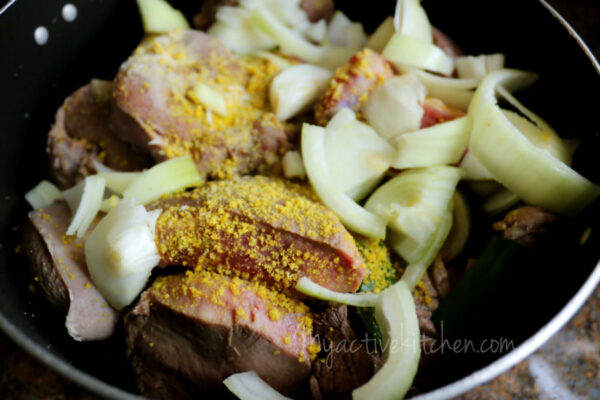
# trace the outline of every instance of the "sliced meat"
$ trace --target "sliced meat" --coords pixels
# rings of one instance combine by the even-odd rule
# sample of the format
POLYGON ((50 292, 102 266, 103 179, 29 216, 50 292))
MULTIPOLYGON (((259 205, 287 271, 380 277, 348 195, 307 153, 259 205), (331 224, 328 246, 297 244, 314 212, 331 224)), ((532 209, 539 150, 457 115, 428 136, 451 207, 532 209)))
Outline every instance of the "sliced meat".
POLYGON ((121 66, 114 83, 114 109, 111 115, 111 123, 124 139, 149 152, 157 162, 184 155, 192 155, 200 172, 210 178, 222 179, 254 172, 266 172, 275 167, 287 145, 287 139, 284 129, 269 111, 268 86, 270 80, 278 71, 278 67, 272 61, 250 57, 241 59, 229 52, 220 41, 199 31, 189 30, 179 30, 168 34, 148 36, 141 43, 130 58, 121 66), (212 111, 196 99, 190 92, 199 83, 206 85, 222 95, 227 105, 227 116, 222 116, 212 111))
POLYGON ((195 399, 224 392, 223 380, 232 374, 253 370, 272 387, 284 394, 293 395, 309 383, 311 357, 319 351, 318 344, 311 338, 313 315, 305 305, 261 285, 205 271, 190 272, 158 278, 148 290, 144 292, 136 305, 124 318, 124 324, 127 352, 135 371, 139 388, 143 395, 157 399, 184 398, 195 399))
POLYGON ((525 246, 535 246, 538 242, 540 238, 552 230, 552 226, 556 224, 559 220, 556 215, 535 206, 521 206, 507 213, 503 220, 494 223, 493 228, 497 231, 502 232, 504 238, 516 241, 525 246))
POLYGON ((436 27, 432 27, 432 29, 434 44, 443 50, 449 57, 455 58, 464 55, 464 53, 460 47, 448 36, 436 27))
POLYGON ((215 21, 215 17, 219 7, 222 6, 236 6, 239 4, 239 0, 206 0, 202 2, 202 6, 199 12, 195 15, 193 19, 193 23, 194 27, 201 30, 205 30, 209 28, 215 21))
POLYGON ((300 7, 307 13, 308 19, 312 22, 316 22, 323 19, 329 20, 333 15, 335 11, 335 6, 333 0, 301 0, 300 7))
POLYGON ((289 294, 293 294, 293 288, 300 277, 305 276, 330 289, 342 292, 353 292, 357 290, 367 271, 350 235, 332 212, 315 200, 314 195, 304 187, 273 178, 257 176, 240 178, 233 181, 213 181, 195 190, 159 200, 148 208, 164 210, 156 223, 156 240, 162 265, 181 265, 193 268, 208 269, 248 279, 259 280, 289 294))
POLYGON ((394 75, 394 67, 378 53, 365 48, 353 56, 346 65, 339 68, 335 73, 326 90, 318 100, 315 106, 315 119, 318 124, 324 126, 341 108, 348 107, 358 112, 366 101, 368 95, 374 87, 381 84, 388 78, 394 75))
POLYGON ((313 363, 313 379, 311 383, 311 390, 315 398, 348 398, 352 390, 367 382, 375 374, 381 363, 381 358, 377 348, 375 340, 368 341, 358 337, 352 327, 348 319, 348 311, 345 305, 337 305, 329 308, 315 319, 314 326, 316 336, 319 340, 322 352, 313 363))
POLYGON ((53 305, 66 313, 66 327, 70 336, 79 341, 96 340, 107 338, 113 333, 119 314, 109 306, 92 282, 85 263, 84 239, 64 235, 72 217, 69 208, 64 201, 57 201, 48 207, 30 212, 28 222, 24 228, 23 250, 29 262, 31 273, 46 299, 53 305))
POLYGON ((66 99, 63 105, 57 112, 55 122, 48 136, 47 150, 50 158, 50 171, 54 179, 61 187, 66 188, 72 186, 83 178, 96 172, 93 162, 97 161, 113 169, 124 171, 140 170, 150 165, 150 158, 132 147, 131 145, 119 139, 109 126, 109 118, 111 105, 112 82, 93 79, 91 82, 76 91, 66 99))
POLYGON ((426 98, 423 104, 424 113, 421 122, 421 129, 429 127, 443 122, 447 122, 464 116, 465 112, 455 109, 449 107, 439 99, 435 98, 426 98))

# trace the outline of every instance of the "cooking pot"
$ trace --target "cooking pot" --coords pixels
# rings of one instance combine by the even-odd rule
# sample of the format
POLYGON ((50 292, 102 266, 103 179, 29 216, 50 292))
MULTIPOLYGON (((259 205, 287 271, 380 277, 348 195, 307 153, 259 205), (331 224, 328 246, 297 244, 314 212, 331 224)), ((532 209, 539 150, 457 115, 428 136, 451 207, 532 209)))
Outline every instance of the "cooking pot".
MULTIPOLYGON (((130 0, 45 0, 42 5, 34 0, 17 0, 0 7, 0 173, 0 328, 19 345, 51 368, 103 397, 130 399, 137 398, 124 353, 123 341, 119 335, 101 342, 79 343, 70 339, 64 330, 64 317, 55 312, 29 289, 33 278, 26 273, 24 261, 15 251, 19 241, 16 229, 28 210, 22 194, 48 175, 45 141, 57 108, 70 93, 93 78, 110 79, 139 42, 143 33, 135 2, 130 0)), ((600 102, 596 94, 600 92, 600 67, 578 36, 548 4, 541 0, 454 0, 424 0, 423 4, 433 24, 449 35, 469 54, 506 53, 507 66, 539 72, 540 78, 533 88, 522 94, 525 103, 548 120, 563 137, 582 139, 573 164, 576 170, 600 184, 599 172, 593 162, 599 148, 597 117, 600 102)), ((442 361, 445 371, 428 384, 420 399, 440 399, 453 397, 500 374, 535 351, 568 321, 600 282, 598 219, 600 203, 596 202, 566 226, 570 237, 550 260, 542 254, 531 270, 507 283, 478 333, 495 340, 504 340, 508 345, 498 351, 453 353, 442 361)), ((352 19, 363 21, 370 30, 393 11, 395 1, 379 1, 366 8, 364 2, 340 2, 341 7, 352 19)), ((172 1, 190 17, 200 8, 196 2, 172 1)))

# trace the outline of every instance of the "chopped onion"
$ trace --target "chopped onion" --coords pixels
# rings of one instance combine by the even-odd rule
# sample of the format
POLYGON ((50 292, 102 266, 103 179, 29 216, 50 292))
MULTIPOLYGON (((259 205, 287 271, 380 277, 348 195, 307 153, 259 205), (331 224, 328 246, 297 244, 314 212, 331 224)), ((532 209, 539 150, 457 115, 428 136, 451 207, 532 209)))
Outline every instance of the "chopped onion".
MULTIPOLYGON (((449 210, 441 218, 435 233, 428 244, 424 246, 418 245, 406 259, 409 263, 402 276, 401 280, 405 282, 411 290, 416 286, 435 259, 447 238, 452 226, 453 218, 452 214, 449 210), (408 261, 412 259, 415 261, 408 261)), ((398 247, 393 244, 392 247, 396 252, 398 247)))
POLYGON ((93 160, 93 164, 94 168, 97 173, 108 172, 119 172, 101 163, 97 160, 93 160))
POLYGON ((510 191, 505 188, 502 188, 494 194, 488 199, 484 203, 482 207, 487 213, 491 215, 495 215, 507 210, 518 203, 520 199, 519 199, 517 195, 510 191))
POLYGON ((396 31, 408 36, 410 36, 426 43, 433 44, 433 36, 430 22, 426 13, 422 7, 419 0, 398 0, 396 6, 394 18, 394 23, 396 31))
POLYGON ((302 131, 302 155, 306 171, 312 186, 320 200, 339 217, 343 224, 352 230, 365 236, 375 238, 385 238, 386 221, 378 216, 369 212, 352 200, 338 185, 336 180, 331 176, 327 162, 325 151, 325 128, 304 123, 302 131))
POLYGON ((269 90, 269 98, 273 110, 280 121, 285 121, 308 109, 314 103, 327 87, 332 74, 329 70, 321 67, 309 64, 300 64, 291 67, 278 74, 271 82, 269 90))
POLYGON ((293 400, 282 395, 270 386, 264 381, 253 371, 246 371, 248 372, 237 373, 230 376, 223 381, 223 384, 236 396, 241 400, 293 400))
POLYGON ((227 116, 227 104, 223 94, 222 94, 204 83, 197 83, 188 93, 188 97, 190 97, 194 103, 199 104, 221 116, 227 116))
POLYGON ((376 87, 369 95, 363 111, 368 122, 382 137, 388 139, 401 134, 417 130, 420 126, 424 111, 422 105, 425 98, 426 89, 422 83, 412 74, 408 73, 403 75, 390 78, 386 80, 383 84, 376 87))
POLYGON ((283 71, 289 68, 293 65, 291 62, 280 56, 276 54, 266 51, 259 50, 252 53, 251 55, 258 58, 262 58, 268 60, 277 65, 280 70, 283 71))
POLYGON ((434 45, 396 31, 384 49, 382 55, 400 67, 409 66, 420 68, 431 71, 440 73, 444 75, 450 75, 454 68, 454 60, 438 47, 434 45))
POLYGON ((523 117, 512 111, 503 109, 503 113, 518 130, 531 142, 537 147, 548 152, 566 164, 570 166, 572 162, 573 146, 567 141, 563 140, 549 124, 540 117, 529 110, 502 87, 497 87, 497 93, 501 95, 525 117, 523 117))
POLYGON ((106 187, 114 193, 122 195, 124 191, 128 188, 133 181, 142 174, 139 172, 101 172, 97 174, 102 177, 105 181, 106 187))
POLYGON ((100 211, 107 213, 111 210, 117 206, 121 199, 117 196, 115 195, 111 195, 111 196, 103 200, 100 207, 100 211))
POLYGON ((94 220, 100 209, 105 189, 105 182, 103 178, 97 175, 93 175, 87 177, 75 186, 62 192, 62 194, 71 209, 72 215, 71 223, 67 229, 66 235, 72 235, 76 233, 79 238, 83 237, 89 227, 94 220))
POLYGON ((353 49, 338 47, 317 46, 304 39, 302 35, 288 27, 277 19, 265 7, 257 7, 252 11, 251 18, 255 25, 276 42, 284 53, 297 56, 310 63, 324 66, 328 68, 333 69, 347 62, 354 52, 353 49))
MULTIPOLYGON (((436 228, 426 242, 419 242, 410 236, 391 230, 388 235, 388 243, 391 249, 408 263, 407 271, 412 271, 405 276, 416 275, 419 277, 414 283, 415 285, 421 278, 422 274, 433 261, 444 243, 452 227, 452 213, 449 207, 439 219, 436 228), (421 271, 417 275, 413 271, 421 271)), ((413 287, 412 282, 409 286, 413 287)))
POLYGON ((315 283, 306 277, 301 277, 294 288, 299 292, 314 298, 322 300, 345 304, 357 307, 373 307, 377 304, 379 295, 372 293, 342 293, 330 290, 315 283))
POLYGON ((390 141, 398 151, 396 161, 391 165, 395 168, 400 169, 441 165, 458 163, 461 159, 465 151, 469 140, 471 125, 471 118, 466 116, 448 122, 442 123, 413 132, 394 137, 390 141))
POLYGON ((380 187, 370 196, 365 205, 366 209, 386 220, 391 230, 409 237, 420 244, 425 244, 431 241, 442 217, 447 213, 457 184, 461 175, 459 168, 447 166, 434 167, 415 169, 403 171, 380 187))
POLYGON ((107 301, 116 309, 121 309, 131 303, 143 289, 153 269, 158 263, 160 259, 154 238, 156 221, 160 214, 160 209, 147 212, 143 205, 136 205, 135 199, 126 197, 102 219, 90 234, 85 244, 85 253, 86 261, 92 280, 107 301))
POLYGON ((139 204, 146 204, 159 198, 163 195, 167 194, 202 184, 204 180, 199 173, 195 164, 190 156, 184 156, 160 163, 145 171, 132 181, 128 188, 123 192, 123 196, 135 198, 139 204))
POLYGON ((511 122, 497 105, 495 91, 498 85, 509 91, 531 84, 536 75, 522 71, 505 69, 490 73, 482 82, 475 94, 468 111, 473 119, 473 128, 469 148, 485 168, 490 172, 492 176, 520 198, 526 202, 560 214, 575 215, 593 201, 600 193, 600 187, 579 174, 547 151, 538 147, 527 139, 511 122))
POLYGON ((399 281, 381 293, 379 297, 379 302, 375 308, 375 316, 383 337, 383 365, 368 382, 353 391, 352 400, 378 400, 403 398, 411 386, 418 369, 421 350, 419 324, 411 291, 403 281, 399 281))
POLYGON ((282 165, 284 176, 288 179, 295 179, 293 178, 306 179, 306 173, 301 155, 298 151, 287 151, 282 160, 282 165))
POLYGON ((362 199, 372 191, 381 180, 393 161, 395 154, 395 150, 387 141, 382 138, 368 125, 357 120, 353 111, 348 108, 344 108, 337 112, 327 126, 325 134, 325 154, 330 175, 334 177, 339 187, 355 201, 362 199))
POLYGON ((167 1, 161 0, 137 0, 138 9, 141 15, 143 25, 145 33, 163 33, 177 29, 188 29, 189 25, 185 17, 182 12, 172 7, 167 1))
POLYGON ((479 81, 483 79, 488 73, 504 68, 505 58, 504 54, 497 53, 495 54, 472 56, 460 56, 455 59, 457 74, 460 78, 473 78, 479 81))
POLYGON ((445 262, 452 260, 460 254, 464 248, 469 238, 471 225, 468 207, 464 198, 460 192, 456 191, 454 196, 452 225, 449 233, 439 253, 445 262))
POLYGON ((390 16, 385 19, 370 37, 367 42, 366 47, 371 49, 377 52, 382 52, 383 50, 395 31, 394 23, 394 19, 390 16))
POLYGON ((460 164, 460 167, 463 172, 462 177, 466 180, 479 181, 483 181, 494 180, 494 178, 490 173, 477 159, 474 155, 473 152, 468 150, 464 156, 460 164))
POLYGON ((470 78, 458 79, 445 77, 427 72, 419 69, 412 68, 410 71, 415 74, 418 79, 424 84, 427 89, 428 96, 440 99, 448 106, 466 111, 469 105, 475 90, 479 84, 478 80, 470 78))
POLYGON ((55 201, 63 198, 63 196, 59 189, 52 183, 46 180, 43 180, 25 194, 26 201, 30 204, 33 209, 39 209, 47 206, 51 204, 55 201))
POLYGON ((327 23, 325 19, 320 19, 315 23, 311 26, 306 29, 305 34, 309 39, 317 43, 322 43, 326 40, 327 32, 327 23))
POLYGON ((326 41, 328 45, 337 46, 343 46, 347 45, 347 28, 353 23, 341 10, 336 10, 329 23, 328 29, 326 37, 326 41))

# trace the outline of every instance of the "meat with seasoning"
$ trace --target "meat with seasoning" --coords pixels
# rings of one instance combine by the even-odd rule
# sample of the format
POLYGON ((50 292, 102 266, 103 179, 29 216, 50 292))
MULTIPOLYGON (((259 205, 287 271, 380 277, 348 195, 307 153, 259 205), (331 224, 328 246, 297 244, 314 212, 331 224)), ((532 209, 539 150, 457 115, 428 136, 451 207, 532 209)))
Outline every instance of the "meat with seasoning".
POLYGON ((29 262, 30 271, 37 285, 48 302, 66 314, 65 325, 70 336, 75 340, 83 341, 104 339, 112 335, 120 315, 109 306, 92 282, 86 266, 84 252, 84 239, 65 235, 71 216, 70 209, 64 201, 58 201, 42 209, 31 211, 23 228, 23 251, 29 262))
POLYGON ((347 64, 337 69, 326 90, 317 101, 315 107, 315 119, 318 124, 324 126, 341 109, 347 107, 358 113, 365 103, 369 93, 378 85, 382 84, 386 79, 394 75, 394 67, 378 53, 368 49, 364 49, 354 55, 347 64))
POLYGON ((150 165, 150 159, 148 155, 139 151, 129 144, 121 140, 111 128, 109 124, 109 118, 111 106, 112 82, 94 79, 67 98, 56 114, 55 122, 48 136, 47 146, 50 162, 50 172, 56 182, 65 189, 72 186, 85 177, 96 172, 94 160, 114 169, 122 171, 131 171, 140 170, 150 165))
POLYGON ((381 364, 381 358, 375 338, 359 337, 353 328, 348 318, 348 308, 344 305, 332 305, 315 318, 314 330, 323 351, 316 359, 313 364, 313 376, 311 380, 311 390, 315 399, 332 398, 348 398, 353 390, 367 382, 375 373, 381 364))
POLYGON ((235 373, 253 370, 272 387, 286 395, 297 395, 307 386, 311 370, 311 359, 320 350, 312 335, 313 315, 304 304, 269 289, 261 284, 206 271, 188 271, 187 273, 158 278, 123 320, 128 356, 132 363, 139 388, 144 396, 154 399, 197 399, 207 395, 220 396, 227 394, 222 380, 235 373))
POLYGON ((299 277, 306 276, 320 285, 339 292, 356 292, 367 271, 358 253, 353 239, 334 214, 316 200, 310 189, 278 179, 256 176, 227 181, 213 181, 193 191, 174 195, 151 204, 148 208, 164 210, 156 223, 156 243, 161 259, 161 265, 181 265, 198 269, 208 269, 233 276, 265 282, 272 287, 290 294, 295 294, 293 289, 299 277))
POLYGON ((509 211, 502 220, 494 223, 493 228, 497 231, 502 232, 503 237, 506 239, 514 240, 525 246, 535 246, 543 236, 550 232, 559 219, 556 215, 544 210, 540 207, 525 205, 509 211))
POLYGON ((267 173, 277 168, 280 157, 287 146, 287 138, 283 127, 271 112, 268 99, 268 85, 271 79, 278 71, 277 65, 269 60, 250 57, 240 58, 228 51, 220 41, 199 31, 189 30, 180 30, 165 34, 146 37, 130 57, 120 68, 115 80, 113 93, 114 107, 111 117, 112 124, 125 140, 150 153, 157 162, 185 155, 192 155, 200 172, 210 178, 223 179, 254 172, 267 173), (217 113, 193 93, 199 83, 224 100, 226 107, 224 115, 217 113))

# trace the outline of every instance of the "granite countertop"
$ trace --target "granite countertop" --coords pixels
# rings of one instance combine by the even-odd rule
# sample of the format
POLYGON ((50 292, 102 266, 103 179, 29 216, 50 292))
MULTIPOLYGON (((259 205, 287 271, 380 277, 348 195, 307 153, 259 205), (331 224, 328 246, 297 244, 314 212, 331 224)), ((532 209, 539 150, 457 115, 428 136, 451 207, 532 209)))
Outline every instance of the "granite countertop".
MULTIPOLYGON (((579 312, 567 325, 539 350, 527 359, 495 379, 461 396, 462 400, 487 399, 582 399, 587 398, 600 399, 600 286, 579 312)), ((53 372, 22 351, 5 336, 0 333, 0 399, 12 400, 23 399, 96 399, 96 397, 53 372)), ((573 25, 596 56, 600 59, 600 2, 596 0, 546 0, 553 6, 573 25)))

